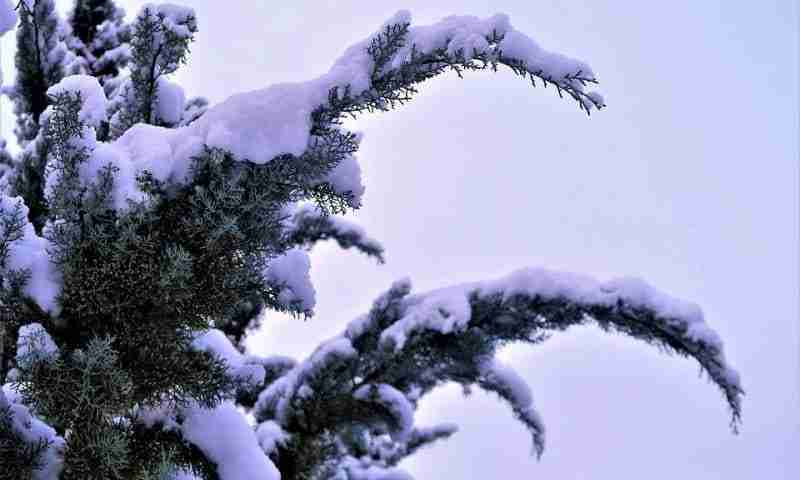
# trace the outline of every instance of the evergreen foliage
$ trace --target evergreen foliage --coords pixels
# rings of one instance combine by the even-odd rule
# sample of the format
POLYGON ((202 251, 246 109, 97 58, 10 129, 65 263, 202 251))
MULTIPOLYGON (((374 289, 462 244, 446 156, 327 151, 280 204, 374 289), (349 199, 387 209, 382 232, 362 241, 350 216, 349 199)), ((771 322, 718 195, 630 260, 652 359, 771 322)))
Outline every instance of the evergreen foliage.
POLYGON ((112 0, 76 0, 74 7, 70 13, 69 18, 69 22, 72 28, 72 34, 85 45, 91 45, 96 38, 105 21, 115 21, 118 17, 119 10, 112 0))
POLYGON ((186 61, 189 51, 189 46, 197 29, 196 20, 190 11, 184 11, 180 17, 168 16, 171 6, 158 7, 149 5, 144 7, 132 25, 131 46, 131 70, 129 79, 122 85, 120 94, 121 104, 117 113, 112 117, 111 134, 116 139, 135 124, 140 123, 168 126, 174 126, 179 122, 164 118, 159 114, 158 103, 159 91, 167 75, 174 73, 180 65, 186 61))
POLYGON ((247 355, 243 341, 268 310, 310 317, 315 305, 307 251, 326 239, 384 262, 384 249, 359 227, 338 216, 359 207, 363 190, 355 157, 361 137, 342 128, 342 120, 366 112, 387 111, 412 99, 419 85, 436 75, 503 68, 572 100, 587 114, 604 106, 602 97, 584 88, 597 82, 587 65, 544 50, 510 26, 506 17, 452 17, 421 31, 401 12, 365 41, 351 47, 328 74, 310 82, 240 95, 211 108, 201 97, 186 101, 183 91, 167 78, 186 62, 197 25, 193 10, 172 5, 146 5, 129 26, 112 0, 78 0, 63 26, 50 0, 24 0, 19 3, 17 82, 13 90, 21 155, 0 162, 15 167, 0 202, 0 418, 0 479, 233 479, 256 478, 365 480, 407 478, 397 465, 416 451, 455 433, 455 425, 416 426, 413 415, 421 399, 437 387, 450 382, 495 393, 530 432, 534 453, 542 455, 546 431, 523 379, 494 358, 498 348, 511 343, 540 344, 553 332, 588 323, 645 341, 666 351, 694 358, 727 399, 735 429, 741 414, 739 377, 726 363, 721 343, 696 308, 634 281, 597 282, 583 277, 535 269, 519 271, 503 279, 413 295, 409 281, 398 281, 370 309, 304 360, 247 355), (250 425, 238 409, 248 412, 256 425, 250 425))
POLYGON ((18 162, 16 177, 12 182, 14 194, 21 196, 30 210, 31 220, 39 232, 43 226, 47 208, 43 197, 44 175, 47 153, 47 142, 43 139, 37 139, 40 119, 48 105, 47 89, 59 82, 63 77, 67 51, 62 41, 62 32, 53 0, 36 0, 31 2, 25 1, 20 2, 18 8, 20 22, 17 31, 17 50, 15 58, 16 82, 10 95, 13 102, 17 125, 15 131, 18 142, 25 150, 18 162))
POLYGON ((62 40, 62 32, 53 0, 36 0, 32 2, 23 1, 19 3, 19 16, 20 20, 17 32, 17 52, 15 57, 16 75, 17 80, 13 90, 13 97, 17 122, 16 135, 22 147, 34 140, 39 130, 39 120, 49 103, 46 90, 63 79, 66 50, 62 40))
POLYGON ((48 439, 41 438, 31 441, 24 434, 24 423, 20 429, 20 417, 23 413, 16 411, 12 411, 12 406, 5 397, 4 393, 0 390, 0 464, 3 468, 0 472, 0 479, 9 480, 30 479, 35 472, 42 469, 44 465, 44 454, 49 446, 48 439))
MULTIPOLYGON (((130 34, 128 25, 124 23, 125 12, 111 0, 77 0, 69 15, 68 21, 73 35, 69 37, 69 47, 77 59, 72 65, 72 73, 84 73, 94 75, 102 85, 116 78, 130 60, 130 34)), ((106 91, 110 94, 111 90, 106 91)))

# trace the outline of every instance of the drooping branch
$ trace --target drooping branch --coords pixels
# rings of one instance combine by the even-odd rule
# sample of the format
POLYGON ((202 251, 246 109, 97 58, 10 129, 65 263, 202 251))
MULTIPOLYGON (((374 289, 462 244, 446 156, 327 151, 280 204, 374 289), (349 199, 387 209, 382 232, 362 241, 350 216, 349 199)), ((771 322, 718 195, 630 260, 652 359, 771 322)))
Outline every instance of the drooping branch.
POLYGON ((306 204, 297 208, 286 221, 285 242, 292 247, 296 246, 309 248, 318 242, 328 240, 333 240, 343 249, 353 248, 366 255, 374 258, 380 263, 384 263, 384 250, 380 243, 369 237, 361 227, 350 221, 334 215, 327 215, 314 205, 306 204))
POLYGON ((415 85, 452 70, 461 78, 464 72, 490 69, 497 72, 498 66, 505 66, 521 77, 529 79, 534 87, 538 78, 546 89, 551 84, 562 99, 565 93, 578 104, 579 108, 589 115, 592 108, 600 109, 606 106, 600 94, 586 91, 584 87, 598 83, 589 66, 562 56, 543 51, 532 39, 512 29, 505 16, 496 16, 482 22, 472 17, 454 17, 450 24, 446 21, 434 26, 412 28, 408 20, 399 15, 370 40, 367 50, 374 60, 370 81, 370 88, 354 94, 351 84, 334 86, 330 90, 327 103, 314 110, 314 129, 324 131, 327 124, 339 122, 342 116, 354 117, 361 112, 385 111, 410 100, 418 91, 415 85), (471 29, 473 33, 483 31, 485 35, 469 37, 465 42, 464 29, 471 29), (417 42, 424 42, 421 47, 417 42))
MULTIPOLYGON (((412 296, 408 282, 399 282, 375 302, 370 312, 351 323, 343 334, 325 343, 313 355, 263 390, 254 409, 259 421, 274 421, 298 441, 319 441, 331 435, 341 435, 355 424, 372 431, 400 435, 414 425, 398 402, 388 409, 385 402, 365 401, 364 388, 370 385, 390 385, 393 391, 402 392, 413 406, 421 397, 446 381, 475 386, 496 393, 510 405, 517 418, 531 431, 535 451, 540 454, 544 446, 544 428, 533 405, 529 389, 518 374, 492 360, 498 347, 514 342, 539 343, 551 332, 589 323, 639 339, 673 353, 694 358, 724 394, 731 411, 734 430, 740 421, 742 388, 735 371, 726 363, 720 339, 705 323, 697 306, 670 297, 637 280, 620 280, 601 283, 585 277, 531 268, 494 281, 454 287, 412 296)), ((333 457, 324 459, 319 468, 356 453, 347 449, 331 449, 333 457)), ((291 448, 277 449, 282 462, 308 462, 308 458, 297 458, 291 448)))

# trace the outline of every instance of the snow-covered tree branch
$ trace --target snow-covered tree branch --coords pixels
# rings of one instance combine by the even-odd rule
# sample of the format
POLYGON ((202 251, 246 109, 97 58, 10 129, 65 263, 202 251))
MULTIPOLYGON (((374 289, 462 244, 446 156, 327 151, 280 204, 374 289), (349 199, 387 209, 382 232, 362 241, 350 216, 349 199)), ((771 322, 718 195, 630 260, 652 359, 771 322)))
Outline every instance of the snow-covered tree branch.
MULTIPOLYGON (((260 393, 255 414, 260 422, 275 421, 298 444, 315 444, 314 456, 323 443, 332 458, 325 460, 338 468, 342 457, 354 454, 341 446, 340 434, 356 425, 362 435, 388 434, 404 440, 413 428, 413 412, 417 400, 444 382, 456 382, 468 387, 474 385, 494 393, 508 403, 517 418, 530 430, 535 451, 540 455, 544 447, 544 427, 525 382, 512 369, 493 359, 498 347, 513 342, 537 344, 547 339, 548 333, 591 322, 606 330, 620 332, 678 354, 694 358, 727 398, 734 428, 741 415, 740 397, 742 392, 737 373, 727 365, 719 338, 707 327, 697 306, 665 296, 639 280, 629 279, 601 283, 585 277, 537 269, 517 271, 505 278, 489 282, 452 287, 420 295, 410 295, 410 284, 400 281, 376 301, 370 313, 353 321, 342 335, 325 343, 310 357, 260 393)), ((283 460, 278 447, 278 465, 294 464, 291 471, 314 464, 290 449, 283 460)))
POLYGON ((504 68, 573 102, 587 114, 606 105, 600 95, 587 89, 598 82, 588 64, 546 50, 510 25, 509 17, 449 17, 430 26, 412 26, 409 13, 400 11, 374 33, 346 50, 327 73, 310 81, 275 85, 232 96, 217 105, 187 95, 170 77, 186 60, 198 29, 194 10, 169 4, 144 6, 129 25, 112 0, 78 1, 65 23, 59 18, 52 0, 0 1, 0 28, 4 33, 17 23, 17 84, 4 91, 14 99, 21 155, 8 159, 0 201, 0 362, 0 479, 314 479, 367 480, 409 478, 397 465, 420 449, 455 434, 455 425, 417 426, 414 416, 421 399, 440 385, 454 383, 494 393, 530 432, 534 453, 542 455, 546 431, 529 388, 515 369, 496 360, 497 349, 513 342, 538 345, 555 332, 588 323, 693 359, 724 394, 735 429, 741 417, 742 384, 725 359, 722 343, 695 305, 670 298, 637 279, 600 282, 582 276, 528 268, 497 280, 455 286, 423 294, 411 294, 410 281, 398 281, 364 314, 302 361, 281 356, 261 357, 247 353, 244 341, 252 330, 269 327, 266 310, 313 317, 316 299, 308 250, 324 239, 384 262, 384 248, 360 227, 341 216, 361 205, 364 189, 357 157, 362 135, 344 129, 343 120, 367 112, 390 110, 410 100, 425 81, 450 71, 460 76, 475 70, 504 68))

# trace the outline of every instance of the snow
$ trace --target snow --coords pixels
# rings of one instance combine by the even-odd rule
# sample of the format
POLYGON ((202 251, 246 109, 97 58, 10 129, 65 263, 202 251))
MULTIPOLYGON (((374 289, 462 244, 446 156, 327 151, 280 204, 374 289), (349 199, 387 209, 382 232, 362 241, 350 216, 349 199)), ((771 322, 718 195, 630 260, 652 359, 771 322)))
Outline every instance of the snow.
POLYGON ((484 19, 472 16, 448 16, 436 24, 428 26, 417 26, 409 28, 409 40, 404 48, 398 54, 394 60, 393 66, 397 66, 411 54, 411 45, 415 45, 415 49, 418 53, 426 54, 438 49, 446 49, 449 54, 453 55, 460 50, 467 58, 471 58, 475 49, 480 53, 485 53, 489 45, 485 37, 491 37, 494 31, 501 36, 513 30, 506 15, 500 14, 484 19))
POLYGON ((187 471, 181 470, 176 473, 174 478, 171 480, 201 480, 200 478, 195 476, 189 472, 187 471))
POLYGON ((425 439, 444 438, 451 436, 456 433, 459 429, 458 425, 454 423, 442 423, 434 426, 428 427, 417 428, 414 433, 416 437, 425 439))
MULTIPOLYGON (((5 399, 12 404, 18 403, 22 403, 22 397, 19 391, 15 387, 12 383, 7 383, 2 385, 2 388, 0 388, 1 397, 5 399)), ((0 405, 2 402, 0 399, 0 405)))
MULTIPOLYGON (((382 311, 387 309, 391 302, 396 301, 404 297, 410 293, 411 289, 411 281, 407 277, 393 282, 389 290, 380 295, 373 303, 372 311, 382 311)), ((356 339, 372 329, 376 327, 376 318, 371 314, 364 314, 351 321, 347 326, 344 335, 352 341, 356 339)))
POLYGON ((348 456, 342 463, 342 469, 345 473, 341 476, 334 477, 334 480, 413 480, 413 478, 406 472, 398 468, 383 468, 375 465, 368 461, 363 461, 348 456))
MULTIPOLYGON (((308 147, 310 138, 311 114, 317 107, 327 104, 328 94, 333 87, 350 85, 352 95, 361 94, 370 87, 370 78, 373 62, 367 50, 371 37, 348 48, 327 73, 313 80, 302 82, 276 84, 263 89, 235 95, 208 110, 205 115, 189 127, 206 140, 207 145, 228 150, 238 158, 245 159, 258 164, 264 164, 281 154, 301 155, 308 147)), ((345 185, 345 176, 355 172, 352 159, 337 177, 338 184, 345 185)), ((356 180, 348 179, 349 184, 355 184, 356 180)))
POLYGON ((134 413, 134 417, 138 423, 144 424, 147 428, 152 428, 157 424, 161 424, 164 430, 174 430, 179 428, 174 409, 168 402, 162 402, 153 406, 136 406, 134 413))
POLYGON ((262 357, 254 355, 244 355, 246 364, 261 365, 271 378, 275 378, 290 370, 296 366, 297 364, 296 360, 288 356, 276 355, 266 357, 262 357))
MULTIPOLYGON (((198 135, 206 139, 207 145, 231 151, 236 157, 263 164, 280 154, 301 155, 306 149, 310 139, 311 113, 315 108, 327 104, 328 93, 332 88, 350 85, 350 94, 356 97, 371 87, 371 75, 374 62, 366 50, 375 34, 347 49, 326 74, 307 82, 278 84, 263 89, 236 95, 210 109, 194 126, 198 135)), ((448 48, 450 38, 456 41, 455 47, 468 45, 467 39, 491 34, 492 29, 500 28, 502 33, 511 29, 505 16, 496 16, 484 21, 471 17, 449 17, 434 25, 426 27, 415 27, 410 30, 407 45, 396 54, 392 63, 396 67, 406 60, 414 43, 418 50, 425 53, 441 47, 448 48)), ((354 176, 356 163, 353 159, 336 178, 339 183, 346 181, 356 188, 354 176)), ((408 12, 400 11, 385 24, 407 23, 411 21, 408 12)), ((583 63, 575 63, 573 74, 583 63)), ((587 66, 583 72, 591 73, 587 66)), ((474 39, 469 45, 477 44, 474 39)))
POLYGON ((362 183, 361 170, 355 155, 349 155, 342 159, 339 163, 328 175, 326 179, 337 193, 342 194, 349 193, 353 196, 348 202, 351 207, 356 208, 360 207, 365 188, 362 183))
POLYGON ((357 353, 348 339, 341 337, 336 337, 323 343, 313 352, 309 358, 293 367, 289 372, 272 383, 259 394, 255 407, 258 419, 273 418, 284 426, 288 419, 294 412, 292 408, 292 399, 297 394, 308 391, 306 380, 313 377, 318 373, 334 363, 351 359, 356 357, 357 353))
POLYGON ((403 317, 381 333, 381 342, 385 345, 392 345, 396 351, 401 350, 405 344, 409 335, 417 330, 430 330, 445 334, 464 330, 468 325, 471 315, 471 307, 468 299, 458 286, 452 289, 442 289, 423 296, 415 296, 413 305, 409 307, 403 317))
POLYGON ((249 363, 247 358, 236 349, 225 334, 221 331, 216 329, 209 329, 196 337, 192 343, 192 347, 198 350, 210 352, 220 359, 225 361, 232 376, 253 385, 260 385, 265 379, 265 370, 263 366, 257 364, 249 363))
POLYGON ((156 99, 157 97, 156 114, 160 120, 172 125, 179 123, 183 116, 186 97, 184 90, 180 85, 171 81, 164 77, 160 77, 158 81, 156 99))
POLYGON ((185 102, 185 108, 179 126, 183 127, 192 123, 205 113, 208 107, 208 101, 202 97, 195 97, 185 102))
POLYGON ((545 440, 545 429, 543 421, 533 405, 533 397, 529 387, 523 378, 511 367, 503 364, 494 358, 481 365, 481 376, 480 383, 483 388, 496 392, 509 402, 518 418, 530 429, 533 436, 534 449, 539 457, 544 450, 545 440))
POLYGON ((282 255, 273 259, 263 273, 268 283, 280 288, 278 299, 286 308, 298 306, 300 311, 312 311, 315 305, 315 291, 310 278, 310 260, 307 252, 299 248, 294 248, 282 255))
MULTIPOLYGON (((697 304, 680 300, 657 290, 642 280, 634 278, 622 278, 604 282, 600 282, 588 276, 537 268, 517 270, 510 275, 494 280, 460 285, 406 298, 403 317, 381 333, 381 343, 398 351, 403 348, 409 336, 418 331, 428 330, 444 333, 458 331, 467 327, 471 319, 469 295, 474 293, 483 298, 499 295, 505 300, 518 296, 548 300, 560 300, 572 303, 584 308, 602 307, 613 308, 622 305, 630 309, 641 309, 652 313, 654 323, 673 327, 684 340, 709 349, 715 362, 703 364, 728 395, 731 402, 737 402, 738 394, 741 390, 738 373, 726 364, 721 339, 705 322, 703 313, 697 304)), ((509 317, 500 315, 495 321, 508 323, 509 317)))
POLYGON ((330 216, 330 220, 334 228, 339 235, 350 235, 361 238, 362 243, 370 245, 372 248, 379 249, 383 247, 375 240, 368 237, 363 227, 343 218, 335 216, 330 216))
MULTIPOLYGON (((288 154, 300 157, 313 142, 310 132, 312 112, 318 107, 327 105, 329 92, 335 87, 350 87, 349 95, 358 96, 371 88, 371 77, 374 63, 367 50, 373 38, 383 29, 349 47, 325 74, 309 81, 277 84, 258 90, 237 94, 210 108, 198 119, 189 125, 175 129, 135 126, 110 146, 98 146, 100 160, 121 167, 115 193, 115 208, 126 208, 125 198, 141 199, 134 178, 144 169, 151 170, 158 181, 187 182, 186 174, 192 157, 200 152, 203 146, 224 149, 241 161, 265 164, 278 156, 288 154)), ((542 71, 541 75, 560 79, 565 73, 575 73, 580 70, 584 76, 592 76, 591 70, 586 64, 542 49, 531 39, 513 29, 505 15, 496 15, 485 20, 474 17, 448 17, 433 25, 410 28, 407 41, 387 64, 387 68, 396 68, 409 59, 412 44, 420 54, 442 48, 452 53, 462 50, 468 58, 474 50, 486 52, 489 47, 486 38, 494 33, 505 36, 499 48, 505 56, 518 55, 519 59, 542 71)), ((350 155, 341 161, 324 180, 331 183, 336 192, 352 194, 351 206, 359 207, 364 190, 359 164, 355 156, 350 155)), ((150 12, 164 15, 167 27, 179 35, 191 35, 188 26, 194 17, 191 9, 169 5, 149 6, 150 12)), ((185 101, 183 94, 169 82, 159 82, 159 91, 164 99, 159 104, 159 111, 165 120, 178 120, 178 106, 185 101)), ((411 22, 409 13, 402 10, 383 25, 411 22)), ((583 86, 574 81, 574 88, 583 91, 583 86)), ((497 55, 496 49, 487 52, 497 55)))
POLYGON ((221 331, 217 329, 209 329, 196 337, 192 343, 192 347, 198 350, 211 352, 221 359, 226 361, 229 366, 233 367, 237 367, 243 364, 243 356, 232 344, 225 334, 221 331))
POLYGON ((63 464, 63 453, 65 445, 64 439, 58 435, 55 430, 32 414, 29 408, 21 403, 22 397, 7 383, 0 391, 0 407, 9 406, 12 417, 12 427, 26 442, 31 443, 46 440, 50 443, 42 458, 42 467, 34 472, 32 480, 58 480, 63 464))
POLYGON ((184 437, 199 448, 207 457, 217 465, 217 472, 221 480, 239 480, 253 478, 268 480, 280 480, 280 475, 276 467, 262 451, 255 433, 242 414, 238 412, 235 405, 230 402, 224 402, 210 410, 197 407, 186 409, 181 431, 184 437))
POLYGON ((79 114, 79 119, 88 125, 97 128, 106 118, 106 110, 108 102, 103 89, 95 77, 86 75, 72 75, 64 78, 58 83, 48 89, 47 94, 52 97, 60 94, 69 93, 79 94, 82 101, 82 105, 79 114))
MULTIPOLYGON (((450 287, 411 297, 404 317, 383 333, 383 341, 393 341, 396 349, 400 349, 408 335, 417 330, 434 330, 445 334, 463 328, 469 323, 471 314, 468 297, 469 292, 476 291, 484 298, 500 293, 505 300, 519 294, 548 300, 561 299, 585 305, 613 307, 620 301, 631 307, 647 309, 674 325, 687 328, 691 325, 698 340, 720 347, 719 337, 705 326, 702 312, 696 304, 676 299, 657 290, 642 280, 634 278, 621 278, 602 283, 588 276, 539 268, 531 268, 517 271, 505 277, 496 280, 450 287)), ((500 316, 497 321, 508 321, 500 316)))
POLYGON ((31 297, 44 310, 54 315, 58 315, 60 308, 57 304, 56 297, 60 290, 60 276, 55 267, 50 261, 47 251, 49 244, 47 240, 36 235, 33 225, 27 221, 28 211, 21 197, 9 197, 4 194, 0 194, 0 212, 7 214, 19 208, 25 221, 22 238, 10 244, 10 251, 7 264, 8 268, 17 270, 26 269, 30 271, 30 278, 24 289, 25 293, 31 297))
POLYGON ((270 455, 276 450, 279 445, 283 445, 289 440, 290 435, 282 429, 278 423, 271 420, 261 423, 256 430, 256 434, 259 444, 266 455, 270 455))
POLYGON ((102 57, 97 61, 104 63, 116 63, 129 59, 132 55, 132 51, 130 45, 126 43, 118 46, 103 53, 102 57))
MULTIPOLYGON (((376 240, 368 236, 365 230, 359 225, 341 216, 326 214, 315 203, 304 203, 297 205, 291 204, 286 207, 283 212, 288 218, 282 223, 288 237, 301 232, 311 224, 312 229, 322 228, 341 244, 344 249, 353 246, 365 249, 370 252, 383 252, 383 246, 376 240)), ((377 254, 381 260, 383 255, 377 254)))
MULTIPOLYGON (((538 268, 521 269, 499 279, 465 284, 409 296, 411 286, 407 280, 397 282, 375 301, 370 313, 356 318, 341 335, 326 342, 306 360, 270 385, 257 398, 255 414, 260 421, 273 420, 280 426, 290 425, 294 418, 302 417, 304 400, 316 395, 313 381, 319 375, 340 367, 346 370, 357 353, 352 344, 367 333, 376 334, 378 328, 384 328, 379 337, 381 344, 398 354, 415 334, 424 331, 434 331, 444 334, 454 334, 471 327, 473 304, 476 300, 554 302, 562 303, 590 315, 597 311, 598 321, 606 321, 605 311, 614 317, 610 321, 624 328, 626 320, 621 312, 628 312, 642 322, 642 326, 667 335, 698 360, 719 387, 723 389, 734 412, 738 412, 741 390, 738 374, 726 364, 719 337, 705 323, 702 312, 696 304, 680 300, 659 291, 639 279, 625 278, 602 282, 587 276, 538 268)), ((526 425, 532 434, 535 452, 540 455, 544 447, 545 427, 534 405, 530 389, 524 380, 514 369, 488 357, 479 366, 479 376, 474 380, 481 388, 495 393, 510 404, 517 419, 526 425)), ((353 394, 354 398, 383 405, 397 423, 387 425, 394 440, 402 442, 414 437, 413 421, 415 405, 422 392, 412 386, 406 394, 387 384, 359 386, 353 394)), ((388 471, 370 461, 353 458, 344 463, 343 470, 352 478, 382 478, 388 471)), ((516 320, 504 309, 494 318, 481 318, 486 322, 498 322, 504 325, 536 319, 516 320)), ((445 436, 453 432, 446 428, 440 432, 445 436)), ((437 431, 418 433, 436 435, 437 431)))
POLYGON ((167 30, 180 37, 187 38, 191 36, 193 32, 186 26, 196 18, 195 12, 192 8, 168 3, 161 4, 145 4, 140 11, 140 16, 146 11, 157 14, 156 15, 164 18, 164 25, 167 30))
POLYGON ((641 279, 629 277, 616 279, 601 283, 589 277, 569 273, 555 272, 542 269, 530 269, 516 272, 503 281, 482 286, 481 291, 488 295, 494 292, 503 291, 506 298, 515 294, 538 295, 546 299, 561 297, 580 303, 610 307, 622 302, 630 307, 650 310, 673 326, 686 330, 687 338, 721 351, 722 343, 718 335, 705 323, 702 311, 696 303, 683 301, 659 291, 641 279))
POLYGON ((533 398, 529 387, 522 377, 512 368, 496 360, 492 360, 483 365, 482 374, 488 378, 494 383, 501 384, 509 391, 509 397, 514 404, 524 407, 532 406, 533 398))
POLYGON ((60 64, 67 65, 71 64, 75 59, 74 53, 70 51, 64 40, 59 40, 48 50, 45 58, 50 65, 56 65, 60 64))
POLYGON ((353 340, 359 337, 371 327, 373 326, 373 320, 371 316, 367 314, 360 315, 350 322, 346 328, 345 334, 348 339, 353 340))
POLYGON ((307 148, 311 124, 310 115, 314 107, 323 103, 324 98, 312 89, 302 84, 279 84, 260 91, 238 94, 211 108, 199 119, 190 126, 205 142, 208 146, 220 148, 230 152, 239 159, 245 159, 258 164, 263 164, 282 154, 301 155, 307 148))
POLYGON ((42 325, 38 323, 31 323, 20 327, 18 336, 17 347, 17 361, 19 366, 23 367, 39 361, 51 361, 58 355, 58 348, 42 325))
MULTIPOLYGON (((460 52, 466 59, 472 59, 475 53, 493 56, 498 52, 505 58, 511 58, 524 64, 527 71, 571 86, 579 91, 584 91, 584 87, 578 80, 566 80, 565 76, 579 73, 582 78, 594 78, 594 73, 586 63, 543 49, 535 40, 513 28, 507 15, 499 14, 483 19, 472 16, 449 16, 435 25, 410 27, 407 44, 397 53, 391 63, 392 68, 396 68, 411 55, 412 45, 418 54, 427 54, 440 49, 446 50, 448 54, 454 55, 460 52), (494 51, 486 39, 495 35, 502 38, 494 51)), ((590 92, 589 96, 603 105, 602 98, 597 92, 590 92)), ((588 103, 587 108, 594 106, 588 103)))
POLYGON ((179 138, 178 131, 144 124, 137 124, 128 130, 120 139, 112 143, 99 143, 81 171, 83 181, 90 183, 104 165, 110 164, 116 166, 119 170, 115 177, 113 196, 115 209, 122 210, 127 207, 127 200, 142 201, 147 197, 140 191, 135 177, 144 170, 148 170, 157 178, 163 180, 171 179, 179 183, 185 181, 189 170, 191 158, 201 153, 203 147, 201 139, 197 137, 179 138), (184 162, 174 162, 175 157, 184 158, 184 162))
POLYGON ((413 429, 414 419, 414 407, 408 400, 404 394, 388 384, 380 384, 378 385, 365 385, 358 388, 353 394, 354 398, 365 401, 376 402, 385 407, 391 414, 397 423, 397 431, 391 433, 396 440, 402 440, 407 437, 413 429))
POLYGON ((573 60, 560 54, 552 53, 542 49, 533 39, 519 32, 513 30, 506 33, 503 39, 498 46, 504 55, 524 61, 529 71, 542 71, 545 77, 551 77, 555 79, 559 79, 565 76, 581 72, 581 76, 594 77, 592 70, 587 64, 573 60))

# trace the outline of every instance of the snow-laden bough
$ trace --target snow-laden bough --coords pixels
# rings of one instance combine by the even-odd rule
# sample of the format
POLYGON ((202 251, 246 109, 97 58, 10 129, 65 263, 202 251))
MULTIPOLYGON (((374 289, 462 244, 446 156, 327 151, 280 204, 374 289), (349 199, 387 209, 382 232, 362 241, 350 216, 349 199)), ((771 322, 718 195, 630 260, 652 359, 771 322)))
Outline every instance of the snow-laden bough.
MULTIPOLYGON (((260 90, 234 95, 210 109, 190 125, 178 128, 167 128, 143 124, 135 125, 115 141, 90 145, 91 154, 87 171, 97 173, 103 165, 112 164, 118 168, 114 195, 116 208, 125 209, 127 199, 140 200, 146 196, 138 187, 136 177, 145 169, 161 181, 183 184, 189 181, 191 160, 206 148, 217 148, 229 153, 238 160, 262 165, 286 156, 300 157, 315 149, 320 140, 317 126, 322 118, 327 124, 341 116, 365 109, 387 110, 390 104, 407 100, 416 91, 413 85, 449 70, 461 71, 506 66, 518 74, 546 86, 551 85, 559 94, 572 97, 585 112, 605 106, 599 93, 587 91, 586 86, 596 83, 592 69, 583 62, 544 50, 534 40, 513 28, 505 14, 484 19, 468 16, 452 16, 430 26, 411 27, 409 12, 401 11, 386 22, 382 29, 347 49, 326 74, 309 81, 273 85, 260 90)), ((339 193, 351 193, 353 206, 358 206, 363 192, 359 167, 354 155, 348 153, 324 179, 339 193)), ((94 101, 82 114, 92 119, 107 115, 102 101, 94 101)), ((62 92, 68 89, 86 92, 86 84, 67 78, 54 91, 62 92)), ((168 99, 185 98, 171 83, 169 87, 160 85, 168 99)), ((91 172, 84 181, 92 182, 91 172)))
MULTIPOLYGON (((541 456, 545 441, 545 429, 529 388, 520 374, 493 358, 498 348, 511 342, 540 343, 552 332, 594 322, 604 330, 617 331, 675 353, 695 359, 728 400, 734 430, 740 421, 742 388, 737 372, 726 362, 722 343, 716 333, 706 324, 698 305, 670 297, 637 279, 623 279, 601 282, 585 276, 542 269, 523 269, 496 280, 459 285, 413 296, 409 281, 399 281, 375 302, 371 311, 351 322, 342 334, 329 340, 309 357, 262 391, 254 408, 259 422, 275 422, 290 436, 305 438, 328 434, 352 423, 368 425, 370 441, 391 445, 391 449, 404 451, 413 425, 413 413, 420 398, 444 383, 455 382, 468 387, 475 385, 502 398, 532 435, 534 451, 541 456)), ((346 447, 338 454, 351 457, 348 470, 360 464, 346 447)), ((393 464, 383 460, 379 463, 389 469, 393 464)), ((367 463, 363 468, 375 468, 375 462, 367 463)))

